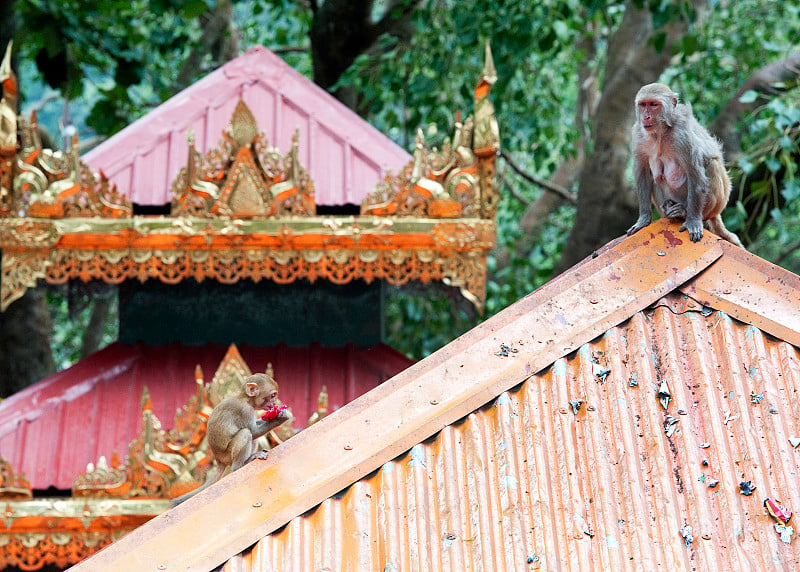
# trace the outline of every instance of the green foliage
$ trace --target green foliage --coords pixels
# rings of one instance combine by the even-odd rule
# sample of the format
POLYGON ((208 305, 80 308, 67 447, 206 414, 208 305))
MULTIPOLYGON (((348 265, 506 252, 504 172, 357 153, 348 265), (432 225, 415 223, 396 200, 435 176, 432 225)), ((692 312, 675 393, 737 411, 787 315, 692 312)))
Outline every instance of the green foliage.
MULTIPOLYGON (((749 139, 753 142, 731 171, 732 178, 739 181, 739 187, 733 191, 738 194, 737 208, 728 219, 736 230, 747 239, 754 241, 753 250, 768 259, 776 259, 787 246, 795 244, 793 232, 800 228, 800 179, 798 175, 798 163, 800 159, 800 94, 790 93, 779 98, 775 96, 758 109, 750 122, 749 139)), ((800 266, 795 260, 790 267, 798 270, 800 266)))
MULTIPOLYGON (((90 319, 93 301, 85 293, 76 300, 73 296, 72 307, 70 307, 70 299, 62 289, 49 289, 47 293, 47 300, 54 326, 51 342, 54 361, 58 370, 68 368, 80 359, 83 335, 87 328, 90 319)), ((106 322, 102 338, 101 348, 118 339, 117 300, 114 296, 110 313, 113 317, 106 322)))
POLYGON ((462 296, 456 291, 447 292, 443 288, 432 285, 427 287, 414 285, 410 287, 387 286, 384 307, 385 336, 388 344, 397 350, 415 359, 420 359, 430 354, 475 326, 475 319, 471 312, 465 310, 463 301, 454 304, 454 298, 462 296))

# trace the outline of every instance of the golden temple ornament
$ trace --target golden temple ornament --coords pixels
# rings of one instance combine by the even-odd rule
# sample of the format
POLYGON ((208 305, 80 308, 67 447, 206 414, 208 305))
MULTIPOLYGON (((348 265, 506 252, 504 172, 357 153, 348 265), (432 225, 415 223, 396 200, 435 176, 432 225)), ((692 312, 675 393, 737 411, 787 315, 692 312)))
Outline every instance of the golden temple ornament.
POLYGON ((293 215, 312 217, 315 213, 314 188, 309 175, 299 163, 298 154, 299 132, 294 133, 291 151, 284 158, 276 148, 269 146, 263 134, 258 132, 254 116, 243 100, 239 100, 219 147, 201 158, 195 150, 193 133, 188 133, 189 155, 187 167, 180 172, 173 185, 172 216, 259 218, 293 215))
POLYGON ((452 139, 447 139, 440 150, 428 147, 420 130, 417 134, 413 159, 397 176, 388 175, 363 202, 358 216, 317 216, 313 181, 299 160, 297 132, 286 154, 270 146, 247 105, 239 100, 218 147, 202 155, 195 150, 192 133, 188 134, 188 162, 174 180, 170 217, 133 215, 131 205, 101 173, 95 174, 78 159, 76 136, 65 153, 42 148, 37 134, 35 113, 27 120, 16 115, 16 84, 9 66, 0 65, 3 97, 0 101, 0 247, 3 253, 0 281, 0 312, 40 280, 51 284, 96 279, 115 284, 128 280, 156 279, 172 284, 188 279, 234 283, 242 279, 265 280, 286 284, 302 279, 313 282, 321 278, 341 285, 355 280, 383 280, 391 284, 438 280, 457 288, 480 310, 484 304, 488 253, 496 244, 495 216, 498 197, 494 184, 495 160, 499 150, 499 133, 489 92, 497 77, 488 43, 485 65, 475 89, 474 113, 463 120, 457 112, 452 139))

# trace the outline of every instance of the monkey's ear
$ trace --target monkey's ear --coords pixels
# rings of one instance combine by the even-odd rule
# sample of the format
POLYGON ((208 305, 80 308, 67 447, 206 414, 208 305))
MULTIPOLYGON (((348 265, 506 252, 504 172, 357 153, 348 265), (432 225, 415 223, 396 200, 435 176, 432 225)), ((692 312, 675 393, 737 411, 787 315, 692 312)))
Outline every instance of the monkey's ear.
POLYGON ((672 106, 675 107, 677 106, 678 102, 678 98, 677 94, 673 94, 671 98, 672 106))
POLYGON ((253 382, 247 382, 245 385, 245 393, 250 397, 257 396, 259 388, 257 383, 253 382))

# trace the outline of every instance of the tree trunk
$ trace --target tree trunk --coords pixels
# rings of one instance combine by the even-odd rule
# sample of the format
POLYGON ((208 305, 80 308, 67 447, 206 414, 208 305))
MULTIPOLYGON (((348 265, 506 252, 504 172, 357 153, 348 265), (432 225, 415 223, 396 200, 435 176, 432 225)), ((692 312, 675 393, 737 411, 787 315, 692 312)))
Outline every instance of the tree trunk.
POLYGON ((106 325, 109 319, 110 309, 113 301, 111 295, 97 296, 93 300, 91 313, 89 322, 85 331, 82 337, 81 358, 87 357, 100 349, 106 325))
MULTIPOLYGON (((311 3, 314 14, 309 36, 311 43, 314 82, 325 89, 331 89, 356 58, 374 48, 377 39, 384 33, 402 37, 410 37, 409 19, 420 0, 392 0, 387 3, 383 17, 377 22, 372 22, 371 17, 373 10, 374 0, 326 0, 319 5, 315 0, 311 3)), ((358 102, 356 94, 349 88, 339 88, 333 92, 334 96, 352 109, 357 109, 358 102)))
POLYGON ((0 316, 0 397, 6 397, 55 372, 55 366, 50 347, 50 334, 52 325, 44 289, 28 289, 24 296, 11 304, 0 316))

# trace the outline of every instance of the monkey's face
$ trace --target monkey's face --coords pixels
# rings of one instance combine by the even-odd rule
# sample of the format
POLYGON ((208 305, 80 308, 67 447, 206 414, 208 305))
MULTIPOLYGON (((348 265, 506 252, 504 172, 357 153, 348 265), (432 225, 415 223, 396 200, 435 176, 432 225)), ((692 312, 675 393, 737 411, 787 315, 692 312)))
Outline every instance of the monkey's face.
POLYGON ((265 384, 261 394, 262 401, 258 408, 268 410, 278 407, 279 404, 277 384, 273 382, 265 384))
POLYGON ((658 99, 642 99, 637 102, 637 113, 640 123, 645 130, 649 132, 654 130, 660 126, 663 122, 663 103, 658 99))

